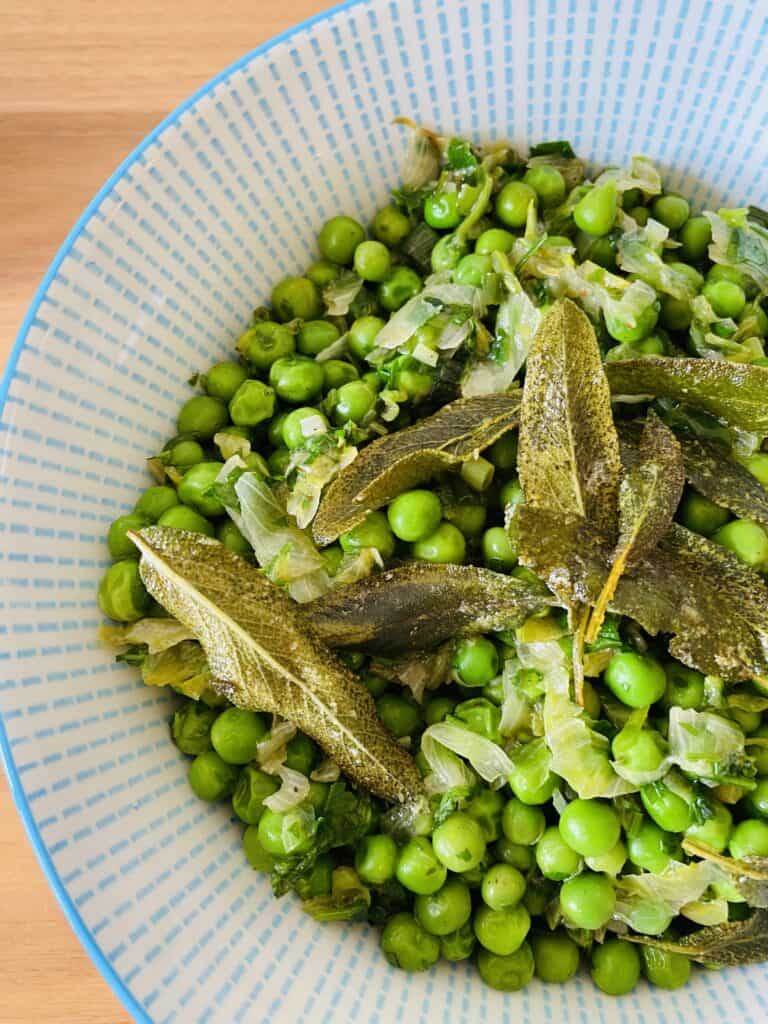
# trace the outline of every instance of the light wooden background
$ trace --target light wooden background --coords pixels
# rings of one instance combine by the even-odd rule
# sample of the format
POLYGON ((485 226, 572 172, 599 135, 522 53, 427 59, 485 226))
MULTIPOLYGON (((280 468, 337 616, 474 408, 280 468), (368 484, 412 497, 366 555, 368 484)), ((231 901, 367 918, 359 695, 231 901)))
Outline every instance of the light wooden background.
MULTIPOLYGON (((37 284, 79 213, 112 171, 152 127, 198 86, 250 49, 301 20, 333 5, 324 0, 52 0, 0 0, 0 359, 2 367, 37 284)), ((0 1024, 126 1024, 128 1018, 71 931, 45 881, 13 807, 4 776, 0 770, 0 1024)))

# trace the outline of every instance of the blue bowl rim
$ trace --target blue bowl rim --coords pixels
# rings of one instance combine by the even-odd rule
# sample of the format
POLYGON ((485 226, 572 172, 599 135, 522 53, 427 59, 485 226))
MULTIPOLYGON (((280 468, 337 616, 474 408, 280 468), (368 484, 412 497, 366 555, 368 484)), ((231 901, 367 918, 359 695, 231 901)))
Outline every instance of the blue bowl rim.
MULTIPOLYGON (((316 24, 332 18, 343 11, 371 1, 367 0, 341 0, 343 1, 302 21, 275 36, 243 55, 196 90, 157 125, 119 165, 101 187, 76 221, 48 268, 34 296, 14 342, 0 385, 0 415, 3 412, 13 378, 30 329, 43 299, 59 268, 94 213, 129 169, 165 130, 177 122, 186 111, 242 67, 316 24)), ((11 746, 0 711, 0 757, 9 781, 11 795, 45 877, 74 932, 110 987, 137 1024, 155 1024, 151 1018, 110 963, 78 911, 61 878, 41 836, 30 807, 13 756, 11 746)))

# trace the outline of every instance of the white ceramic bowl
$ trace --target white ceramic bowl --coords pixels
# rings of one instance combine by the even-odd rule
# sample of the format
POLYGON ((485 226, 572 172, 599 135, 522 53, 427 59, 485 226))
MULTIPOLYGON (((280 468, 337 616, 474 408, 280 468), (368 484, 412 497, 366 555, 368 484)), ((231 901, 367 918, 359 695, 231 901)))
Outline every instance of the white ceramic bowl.
POLYGON ((703 203, 767 203, 764 4, 667 0, 359 0, 326 13, 253 52, 201 90, 165 121, 113 175, 82 216, 48 272, 23 326, 3 385, 0 429, 2 620, 0 627, 0 740, 15 799, 43 866, 75 930, 137 1022, 256 1022, 518 1021, 764 1023, 768 1006, 768 967, 697 973, 693 983, 675 994, 641 987, 621 1002, 604 998, 585 977, 564 987, 533 985, 517 996, 492 993, 465 965, 410 976, 385 966, 373 932, 362 926, 318 926, 288 898, 274 902, 266 880, 249 869, 240 850, 240 831, 224 810, 200 804, 187 789, 185 763, 168 740, 166 697, 140 686, 132 669, 117 666, 97 642, 96 583, 106 563, 105 528, 147 482, 142 461, 169 435, 190 374, 225 353, 273 281, 310 260, 318 227, 340 209, 367 219, 398 181, 405 132, 388 124, 399 113, 446 130, 526 142, 564 136, 593 161, 623 161, 634 152, 648 153, 669 170, 669 181, 703 203))

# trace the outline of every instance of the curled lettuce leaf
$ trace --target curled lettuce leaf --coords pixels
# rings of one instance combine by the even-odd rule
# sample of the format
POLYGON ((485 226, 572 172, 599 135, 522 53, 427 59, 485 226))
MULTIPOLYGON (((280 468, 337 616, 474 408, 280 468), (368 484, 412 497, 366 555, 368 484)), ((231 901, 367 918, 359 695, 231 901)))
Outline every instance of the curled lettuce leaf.
POLYGON ((326 316, 345 316, 349 313, 350 307, 359 294, 364 284, 363 280, 356 274, 352 272, 344 272, 336 279, 328 284, 323 291, 323 300, 326 306, 326 316))
POLYGON ((731 267, 744 274, 754 282, 763 294, 768 293, 768 229, 762 219, 755 216, 756 210, 751 209, 721 209, 717 213, 705 212, 712 229, 712 241, 709 247, 709 257, 715 263, 731 267))
POLYGON ((609 180, 613 180, 618 191, 622 192, 637 188, 644 192, 647 196, 658 195, 662 192, 662 182, 658 170, 650 159, 641 155, 637 155, 632 157, 629 168, 606 168, 595 181, 596 186, 602 185, 609 180))
POLYGON ((717 866, 705 860, 687 864, 672 862, 662 873, 648 873, 622 876, 617 880, 615 918, 643 934, 661 934, 685 905, 699 900, 709 886, 723 878, 724 874, 717 866))
POLYGON ((264 805, 274 812, 283 813, 298 807, 309 797, 310 789, 309 779, 302 773, 289 768, 283 764, 274 772, 281 780, 281 788, 277 791, 264 799, 264 805))
POLYGON ((739 770, 744 762, 744 750, 745 738, 741 729, 732 721, 716 714, 673 706, 670 710, 669 726, 670 760, 685 772, 704 779, 715 779, 739 770))
POLYGON ((650 218, 646 227, 636 227, 623 233, 618 242, 617 262, 624 271, 635 274, 641 280, 661 292, 682 300, 690 300, 696 295, 696 287, 688 277, 663 261, 661 255, 664 242, 668 233, 667 229, 650 218))
POLYGON ((145 685, 162 687, 169 686, 181 694, 196 700, 203 698, 210 690, 212 682, 212 674, 204 652, 199 643, 193 640, 186 640, 172 646, 146 656, 141 665, 142 679, 145 685))
POLYGON ((429 727, 423 734, 421 740, 421 751, 431 771, 425 778, 425 787, 428 794, 433 795, 475 786, 477 782, 477 776, 461 758, 435 737, 432 731, 434 727, 429 727))
POLYGON ((705 296, 699 294, 691 301, 692 319, 690 330, 691 344, 697 355, 707 358, 714 358, 747 363, 764 357, 763 342, 758 332, 756 319, 749 317, 743 326, 738 325, 730 318, 722 318, 717 316, 705 296))
MULTIPOLYGON (((468 760, 474 771, 490 785, 503 785, 512 770, 512 763, 502 748, 492 741, 461 726, 446 722, 441 722, 429 727, 422 736, 422 751, 424 751, 424 741, 426 737, 448 750, 468 760)), ((425 757, 429 760, 429 755, 425 753, 425 757)))
POLYGON ((509 658, 504 663, 502 674, 503 700, 501 707, 501 720, 499 726, 499 731, 503 737, 513 737, 521 730, 529 725, 531 716, 531 702, 528 696, 517 683, 517 675, 521 668, 521 664, 517 658, 509 658))
POLYGON ((124 625, 103 625, 99 632, 100 638, 105 645, 115 648, 131 647, 135 645, 146 645, 149 655, 162 652, 186 640, 193 640, 194 636, 185 626, 172 617, 149 617, 124 625))
POLYGON ((310 454, 306 453, 308 457, 298 459, 295 464, 296 478, 289 495, 286 506, 287 513, 295 518, 298 529, 303 529, 310 525, 316 515, 324 487, 356 458, 358 453, 357 448, 332 435, 325 435, 329 442, 310 454))

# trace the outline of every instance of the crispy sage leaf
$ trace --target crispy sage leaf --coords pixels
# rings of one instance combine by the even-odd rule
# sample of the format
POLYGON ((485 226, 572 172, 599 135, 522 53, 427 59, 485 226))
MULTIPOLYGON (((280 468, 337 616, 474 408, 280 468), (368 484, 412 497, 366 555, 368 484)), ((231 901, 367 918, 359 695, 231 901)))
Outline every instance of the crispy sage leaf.
POLYGON ((383 798, 403 801, 418 794, 423 787, 413 760, 384 728, 376 714, 372 698, 358 680, 311 632, 295 603, 259 571, 208 537, 152 526, 131 537, 141 552, 140 573, 149 592, 173 615, 196 635, 203 647, 219 689, 236 706, 267 711, 288 718, 318 742, 352 780, 383 798))
POLYGON ((424 482, 436 473, 454 468, 473 457, 519 423, 520 393, 486 395, 457 401, 445 406, 433 415, 405 429, 378 439, 360 451, 356 459, 333 480, 322 498, 312 529, 316 541, 321 544, 329 543, 362 521, 369 512, 382 506, 402 491, 424 482))
POLYGON ((352 647, 391 657, 410 651, 434 647, 453 637, 486 631, 516 628, 531 615, 548 607, 553 601, 543 585, 471 566, 412 563, 335 590, 303 606, 303 613, 319 637, 331 647, 352 647))
POLYGON ((529 352, 521 410, 518 470, 527 505, 537 510, 544 510, 565 519, 585 518, 609 538, 615 536, 620 470, 619 445, 612 415, 609 391, 594 330, 587 317, 575 303, 566 299, 557 302, 543 320, 529 352))
POLYGON ((768 911, 759 909, 747 919, 700 929, 676 941, 662 939, 640 935, 628 934, 624 938, 636 943, 650 946, 667 952, 682 954, 701 964, 714 967, 743 965, 768 961, 768 911))
POLYGON ((625 471, 619 487, 619 538, 612 556, 610 572, 595 605, 585 638, 587 642, 594 642, 619 580, 626 570, 639 563, 656 545, 670 527, 682 494, 685 480, 681 448, 672 431, 650 412, 640 438, 637 463, 625 471))
POLYGON ((695 358, 645 357, 641 359, 605 363, 605 370, 613 396, 632 396, 647 395, 674 399, 704 410, 714 416, 744 430, 768 435, 768 368, 722 360, 695 358))
MULTIPOLYGON (((768 527, 768 492, 756 478, 739 462, 733 458, 729 447, 714 440, 696 437, 690 434, 681 433, 676 435, 682 451, 686 480, 701 494, 742 518, 751 519, 768 527)), ((622 463, 626 470, 637 463, 639 456, 638 442, 642 428, 640 421, 626 421, 618 425, 621 447, 622 463)))
POLYGON ((730 876, 730 880, 736 887, 750 906, 764 909, 768 907, 768 857, 751 856, 743 859, 732 858, 721 854, 705 845, 686 838, 682 844, 684 852, 715 864, 730 876))
MULTIPOLYGON (((725 549, 674 524, 659 544, 630 572, 620 579, 608 609, 636 620, 649 634, 673 634, 669 647, 671 655, 706 674, 735 680, 768 680, 768 588, 764 580, 725 549)), ((596 602, 608 570, 610 547, 586 521, 563 523, 559 518, 519 505, 510 526, 526 539, 520 560, 546 582, 564 603, 571 605, 596 602)))

